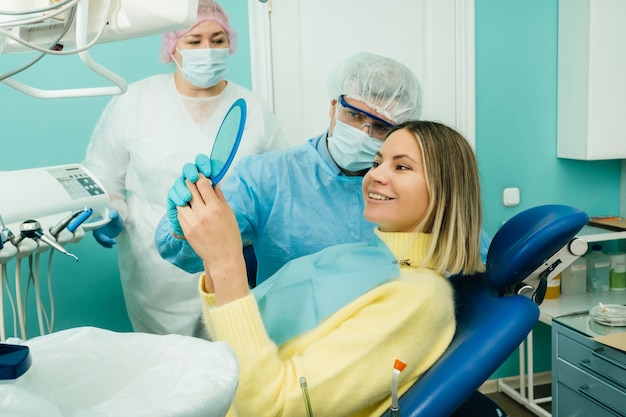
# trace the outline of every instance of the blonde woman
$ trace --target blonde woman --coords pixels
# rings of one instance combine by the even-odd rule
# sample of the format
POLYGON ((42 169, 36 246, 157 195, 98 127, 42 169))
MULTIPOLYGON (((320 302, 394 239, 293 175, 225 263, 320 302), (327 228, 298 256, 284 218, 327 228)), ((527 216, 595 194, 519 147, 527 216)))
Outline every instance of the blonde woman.
POLYGON ((480 256, 481 206, 478 173, 474 153, 464 138, 454 130, 438 123, 423 121, 408 121, 393 128, 375 157, 372 167, 363 179, 364 217, 377 225, 374 238, 370 242, 338 245, 290 262, 269 279, 251 291, 248 286, 239 230, 235 217, 218 186, 214 189, 208 179, 202 177, 194 184, 187 182, 192 195, 190 205, 179 208, 179 221, 189 242, 204 262, 205 272, 200 280, 200 296, 203 302, 205 323, 212 339, 227 341, 237 353, 240 366, 239 385, 229 416, 306 416, 298 378, 306 377, 314 416, 380 416, 390 405, 390 375, 395 358, 402 358, 408 365, 400 377, 400 393, 405 392, 434 362, 446 349, 455 331, 454 296, 446 275, 463 272, 469 274, 485 270, 480 256))

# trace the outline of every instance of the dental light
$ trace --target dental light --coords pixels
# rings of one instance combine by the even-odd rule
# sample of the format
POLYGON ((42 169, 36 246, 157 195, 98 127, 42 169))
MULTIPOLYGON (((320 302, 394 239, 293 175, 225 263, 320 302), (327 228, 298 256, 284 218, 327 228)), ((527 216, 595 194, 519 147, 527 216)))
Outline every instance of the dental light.
POLYGON ((196 20, 197 0, 6 0, 0 6, 0 55, 19 52, 36 52, 36 56, 27 64, 6 73, 0 73, 0 81, 18 90, 34 97, 43 98, 51 98, 114 95, 124 93, 127 88, 126 82, 118 75, 94 60, 89 53, 89 48, 98 43, 122 40, 155 34, 189 26, 196 20), (78 54, 81 60, 89 69, 111 82, 114 86, 47 90, 34 87, 16 80, 14 76, 33 65, 46 55, 70 55, 78 54))

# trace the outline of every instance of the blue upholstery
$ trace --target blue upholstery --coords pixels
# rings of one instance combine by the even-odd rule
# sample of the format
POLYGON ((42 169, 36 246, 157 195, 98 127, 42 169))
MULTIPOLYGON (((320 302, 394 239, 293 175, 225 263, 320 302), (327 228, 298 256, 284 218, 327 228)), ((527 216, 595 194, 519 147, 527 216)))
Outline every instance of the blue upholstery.
POLYGON ((32 364, 32 360, 28 346, 0 343, 0 380, 12 379, 16 379, 28 370, 32 364))
MULTIPOLYGON (((546 205, 532 208, 518 214, 505 223, 494 237, 488 252, 486 273, 469 276, 454 276, 450 278, 455 290, 457 309, 457 330, 451 345, 444 354, 399 400, 399 407, 403 417, 448 417, 481 386, 516 349, 537 322, 539 315, 538 305, 531 298, 521 295, 508 295, 507 289, 517 284, 542 265, 563 247, 567 247, 588 220, 588 216, 576 208, 560 205, 546 205)), ((556 262, 562 270, 574 258, 556 262)))
POLYGON ((544 205, 528 209, 518 214, 504 224, 494 237, 489 248, 487 258, 487 267, 490 281, 495 288, 503 288, 521 281, 529 275, 548 258, 568 243, 589 220, 586 213, 573 207, 562 205, 544 205))

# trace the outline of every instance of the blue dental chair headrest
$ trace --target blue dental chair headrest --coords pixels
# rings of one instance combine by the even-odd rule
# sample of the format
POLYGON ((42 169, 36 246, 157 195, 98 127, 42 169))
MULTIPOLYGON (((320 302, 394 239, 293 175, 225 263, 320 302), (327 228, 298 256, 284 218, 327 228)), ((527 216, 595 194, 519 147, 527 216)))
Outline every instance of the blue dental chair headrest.
POLYGON ((590 219, 586 213, 576 208, 564 205, 543 205, 528 209, 514 216, 501 227, 494 237, 488 251, 486 265, 488 279, 492 286, 504 293, 528 295, 538 304, 542 303, 548 275, 556 275, 577 258, 587 252, 587 242, 575 236, 590 219))

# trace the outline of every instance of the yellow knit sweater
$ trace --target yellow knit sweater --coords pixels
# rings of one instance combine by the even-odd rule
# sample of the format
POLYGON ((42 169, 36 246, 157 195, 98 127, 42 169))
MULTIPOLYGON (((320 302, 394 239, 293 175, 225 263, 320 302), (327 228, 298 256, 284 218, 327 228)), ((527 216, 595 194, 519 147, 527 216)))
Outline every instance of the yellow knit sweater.
MULTIPOLYGON (((204 275, 200 281, 200 291, 203 302, 204 317, 207 328, 213 339, 228 342, 237 354, 240 368, 238 389, 228 417, 290 417, 307 416, 298 378, 306 376, 314 417, 364 416, 380 416, 389 408, 392 370, 396 357, 408 364, 400 376, 400 393, 405 392, 434 362, 445 350, 453 337, 455 326, 453 291, 447 280, 432 270, 402 266, 398 277, 372 290, 343 307, 316 328, 277 346, 267 335, 253 294, 216 308, 213 294, 204 293, 204 275)), ((407 233, 384 233, 377 231, 377 235, 384 241, 398 259, 410 259, 411 265, 419 265, 424 256, 430 236, 422 233, 413 241, 414 235, 407 233)))

